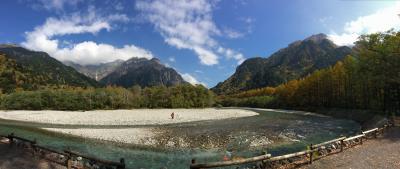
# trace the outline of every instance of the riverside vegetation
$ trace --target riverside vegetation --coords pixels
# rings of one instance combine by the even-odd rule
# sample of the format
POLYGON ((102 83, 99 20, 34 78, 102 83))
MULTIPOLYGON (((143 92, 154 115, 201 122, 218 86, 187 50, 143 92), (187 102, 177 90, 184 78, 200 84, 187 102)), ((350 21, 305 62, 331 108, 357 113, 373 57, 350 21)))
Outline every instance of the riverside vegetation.
POLYGON ((184 84, 171 87, 159 86, 142 88, 139 86, 134 86, 130 88, 114 87, 111 86, 103 88, 72 88, 52 89, 50 88, 32 91, 18 91, 0 96, 0 109, 19 110, 82 110, 105 109, 120 109, 143 108, 199 108, 210 107, 214 104, 213 93, 206 88, 200 85, 193 86, 188 84, 184 84))
POLYGON ((400 32, 390 31, 386 32, 360 36, 353 49, 352 54, 348 55, 344 60, 339 61, 334 65, 327 68, 318 70, 307 76, 302 78, 289 81, 280 85, 261 88, 250 90, 228 95, 219 96, 218 102, 225 106, 273 107, 282 108, 305 109, 331 108, 352 109, 361 109, 379 113, 383 115, 389 115, 400 112, 400 32))

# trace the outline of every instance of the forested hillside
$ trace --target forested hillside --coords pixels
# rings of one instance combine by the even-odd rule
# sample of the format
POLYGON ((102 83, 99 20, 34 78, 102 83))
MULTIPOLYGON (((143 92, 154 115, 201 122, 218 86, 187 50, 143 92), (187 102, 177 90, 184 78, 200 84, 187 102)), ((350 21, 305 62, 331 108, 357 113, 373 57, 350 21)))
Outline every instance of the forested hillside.
POLYGON ((19 109, 36 110, 50 109, 59 110, 81 110, 104 109, 141 108, 177 108, 210 107, 214 104, 214 96, 212 92, 206 88, 200 85, 193 86, 183 80, 181 76, 173 69, 165 67, 156 59, 151 60, 134 58, 120 64, 123 67, 118 67, 118 72, 114 73, 115 77, 111 75, 108 79, 116 78, 115 84, 110 82, 107 88, 102 87, 94 80, 78 72, 71 67, 65 65, 43 52, 39 52, 31 51, 21 47, 13 45, 0 45, 0 109, 8 109, 15 110, 19 109), (127 88, 113 86, 118 84, 127 88), (140 85, 144 85, 143 89, 140 85))
POLYGON ((342 59, 351 52, 351 48, 344 46, 340 47, 336 45, 330 40, 329 40, 325 34, 318 34, 309 37, 301 41, 297 41, 290 44, 285 48, 281 49, 270 56, 266 58, 257 57, 248 59, 238 66, 234 74, 226 80, 216 85, 212 90, 218 94, 231 94, 247 90, 268 86, 275 86, 288 81, 306 76, 316 70, 330 66, 336 63, 337 61, 342 59))
POLYGON ((30 81, 27 77, 28 72, 24 71, 22 67, 18 66, 14 60, 8 58, 4 55, 0 53, 0 93, 10 93, 14 91, 19 88, 30 88, 30 86, 28 86, 32 83, 30 81))
POLYGON ((64 86, 87 87, 98 87, 101 85, 94 80, 78 72, 71 67, 65 65, 59 61, 51 57, 45 52, 38 52, 29 50, 22 47, 17 46, 13 45, 0 45, 0 52, 9 59, 14 60, 18 66, 22 67, 25 71, 30 73, 29 79, 31 80, 30 84, 34 86, 64 86))
POLYGON ((304 78, 293 80, 275 87, 267 87, 226 96, 220 96, 220 102, 226 106, 233 106, 237 105, 244 106, 291 108, 298 108, 302 109, 311 108, 334 108, 371 110, 386 114, 399 113, 400 107, 400 32, 391 32, 380 33, 361 36, 353 48, 354 54, 328 68, 319 70, 304 78), (264 97, 270 98, 261 105, 254 104, 255 102, 248 102, 252 99, 258 100, 264 97))

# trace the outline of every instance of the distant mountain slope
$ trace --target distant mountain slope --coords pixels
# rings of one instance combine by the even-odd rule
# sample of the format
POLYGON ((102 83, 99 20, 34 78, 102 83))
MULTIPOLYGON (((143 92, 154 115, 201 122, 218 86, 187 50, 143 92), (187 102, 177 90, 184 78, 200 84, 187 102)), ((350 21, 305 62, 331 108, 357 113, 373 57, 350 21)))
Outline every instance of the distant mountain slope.
POLYGON ((32 86, 26 86, 27 84, 31 84, 31 80, 26 77, 30 75, 29 74, 28 72, 24 71, 22 67, 17 65, 15 61, 15 60, 6 57, 4 54, 0 54, 0 93, 9 93, 15 91, 16 88, 28 88, 32 86))
POLYGON ((80 65, 80 64, 68 61, 63 63, 65 64, 72 67, 78 71, 79 72, 97 81, 99 81, 106 76, 111 73, 117 68, 125 61, 121 60, 117 60, 115 61, 106 63, 102 63, 97 65, 80 65))
POLYGON ((143 58, 131 58, 125 62, 115 69, 115 71, 111 73, 99 81, 105 84, 110 85, 114 85, 126 87, 131 87, 135 85, 139 85, 143 87, 163 85, 166 86, 171 86, 186 83, 183 79, 174 69, 167 67, 160 63, 158 59, 154 58, 150 60, 143 58))
POLYGON ((29 50, 22 47, 17 46, 13 45, 0 45, 0 53, 2 53, 8 58, 14 60, 17 64, 23 68, 25 72, 29 72, 30 79, 36 79, 34 83, 40 83, 40 85, 63 85, 84 87, 91 86, 100 86, 98 82, 78 72, 71 67, 65 65, 59 61, 51 57, 45 52, 38 52, 29 50))
POLYGON ((298 41, 291 43, 288 47, 281 49, 267 58, 260 58, 260 57, 248 59, 238 66, 235 73, 225 81, 218 84, 212 89, 216 94, 231 93, 243 90, 247 90, 257 88, 268 86, 275 86, 290 80, 302 77, 318 69, 324 68, 334 64, 339 60, 343 59, 347 55, 351 53, 351 49, 348 47, 338 47, 323 34, 316 34, 302 41, 298 41))

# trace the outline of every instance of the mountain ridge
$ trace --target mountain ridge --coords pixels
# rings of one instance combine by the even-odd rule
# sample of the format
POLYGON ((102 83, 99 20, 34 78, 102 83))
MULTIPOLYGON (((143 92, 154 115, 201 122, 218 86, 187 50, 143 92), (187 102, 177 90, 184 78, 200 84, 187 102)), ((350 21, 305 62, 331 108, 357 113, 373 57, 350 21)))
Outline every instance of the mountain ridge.
POLYGON ((131 87, 135 85, 138 85, 142 87, 147 87, 163 85, 164 86, 172 86, 180 84, 186 84, 186 83, 178 72, 172 68, 166 66, 162 64, 160 60, 157 58, 148 59, 144 58, 137 58, 133 57, 120 65, 112 72, 100 80, 101 83, 108 85, 114 85, 126 87, 131 87))
POLYGON ((0 52, 8 58, 14 60, 18 66, 23 67, 25 71, 29 71, 30 76, 35 76, 36 79, 40 79, 40 83, 46 83, 44 85, 65 85, 79 87, 97 87, 102 85, 80 73, 71 67, 65 65, 61 62, 54 58, 50 56, 45 52, 37 51, 30 50, 20 46, 7 44, 2 44, 0 47, 0 52))
POLYGON ((246 60, 240 65, 236 69, 234 74, 224 81, 219 83, 214 87, 211 90, 218 94, 226 94, 268 86, 275 86, 293 79, 299 78, 311 73, 316 70, 327 67, 334 64, 339 60, 343 59, 347 55, 351 53, 351 48, 344 46, 339 47, 335 44, 324 34, 315 34, 302 40, 290 43, 287 47, 280 49, 276 52, 265 58, 261 57, 250 58, 246 60))
POLYGON ((111 73, 119 66, 125 61, 118 59, 117 60, 110 62, 97 64, 87 65, 81 65, 77 63, 70 61, 65 61, 63 62, 64 64, 72 67, 79 72, 97 81, 99 81, 106 76, 111 73))

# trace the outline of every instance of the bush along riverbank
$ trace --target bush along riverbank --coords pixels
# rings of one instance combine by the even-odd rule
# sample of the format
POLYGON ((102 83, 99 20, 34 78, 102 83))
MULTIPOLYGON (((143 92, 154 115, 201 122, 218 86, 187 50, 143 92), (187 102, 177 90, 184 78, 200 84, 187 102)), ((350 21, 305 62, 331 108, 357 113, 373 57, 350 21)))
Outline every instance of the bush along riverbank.
POLYGON ((193 85, 188 84, 170 87, 160 86, 143 88, 136 86, 128 89, 120 87, 92 88, 73 88, 71 87, 59 89, 46 89, 31 91, 19 91, 7 94, 0 95, 0 109, 7 110, 83 110, 106 109, 120 109, 143 108, 198 108, 211 107, 214 103, 214 94, 206 88, 200 85, 193 86, 193 85))

